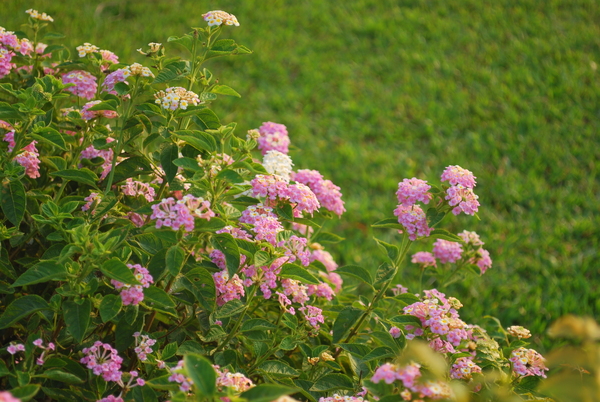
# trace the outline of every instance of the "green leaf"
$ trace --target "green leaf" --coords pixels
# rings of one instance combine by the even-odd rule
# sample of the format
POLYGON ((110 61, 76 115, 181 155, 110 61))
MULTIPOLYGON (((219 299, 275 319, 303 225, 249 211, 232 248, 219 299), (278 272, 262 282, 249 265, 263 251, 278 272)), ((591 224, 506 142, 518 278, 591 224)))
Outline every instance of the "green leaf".
POLYGON ((163 348, 163 349, 160 356, 162 360, 166 360, 176 355, 178 348, 177 342, 173 342, 168 344, 163 348))
POLYGON ((201 131, 189 130, 179 130, 181 131, 176 131, 172 134, 179 139, 184 141, 191 146, 201 151, 215 152, 217 147, 216 141, 214 137, 207 133, 201 131))
POLYGON ((332 233, 326 232, 319 232, 315 237, 311 239, 311 242, 324 243, 338 243, 343 240, 344 240, 344 238, 332 233))
POLYGON ((323 392, 338 389, 354 389, 354 383, 351 378, 347 376, 342 374, 332 373, 324 376, 317 380, 311 388, 310 391, 319 392, 323 392))
POLYGON ((68 169, 50 173, 50 176, 60 177, 66 180, 69 180, 89 185, 95 188, 99 188, 97 186, 98 178, 96 174, 90 170, 86 168, 82 168, 80 169, 68 169))
POLYGON ((306 284, 313 284, 317 285, 322 282, 304 268, 298 265, 297 264, 284 264, 281 268, 280 277, 294 279, 306 284))
POLYGON ((178 245, 174 245, 168 249, 166 255, 165 260, 167 269, 172 276, 177 276, 181 269, 185 260, 185 253, 178 245))
POLYGON ((49 127, 36 127, 33 133, 30 133, 30 136, 38 141, 47 143, 51 145, 55 146, 61 150, 65 151, 67 150, 65 141, 62 135, 56 129, 49 127))
POLYGON ((269 262, 271 258, 270 258, 269 254, 263 251, 259 250, 254 255, 254 265, 259 266, 266 266, 269 262))
POLYGON ((18 180, 12 180, 7 183, 3 183, 1 192, 0 193, 0 205, 5 216, 15 227, 18 227, 24 216, 26 204, 26 193, 23 184, 18 180))
POLYGON ((69 300, 64 301, 62 305, 63 317, 68 331, 77 343, 81 343, 85 335, 91 319, 91 301, 88 299, 84 299, 79 303, 69 300))
POLYGON ((388 218, 379 221, 371 225, 372 227, 377 228, 389 228, 401 230, 404 230, 404 226, 399 223, 397 218, 388 218))
POLYGON ((234 170, 226 168, 222 170, 217 174, 216 179, 226 180, 227 181, 231 183, 241 183, 245 181, 245 180, 240 174, 235 171, 234 170))
POLYGON ((48 379, 63 382, 67 384, 80 384, 84 382, 84 381, 75 375, 61 370, 55 369, 51 369, 39 375, 33 376, 36 377, 46 378, 48 379))
POLYGON ((196 354, 189 354, 184 356, 184 366, 189 376, 193 380, 195 391, 196 389, 198 395, 205 397, 211 397, 215 394, 216 388, 216 372, 211 363, 203 356, 196 354))
POLYGON ((435 207, 431 207, 427 210, 426 215, 426 217, 429 227, 433 227, 439 223, 445 217, 446 213, 438 211, 435 207))
POLYGON ((138 156, 132 157, 120 162, 116 165, 113 179, 113 183, 117 183, 124 180, 144 174, 150 173, 153 171, 149 163, 145 158, 138 156))
POLYGON ((372 360, 393 357, 394 355, 393 350, 388 347, 377 347, 365 355, 361 358, 362 361, 367 362, 372 360))
POLYGON ((351 307, 345 307, 339 314, 335 321, 332 330, 333 330, 332 343, 339 343, 345 335, 350 329, 359 319, 363 312, 357 308, 351 307))
POLYGON ((162 289, 155 286, 150 286, 143 290, 144 294, 144 303, 150 306, 157 305, 161 307, 173 308, 177 307, 175 303, 168 294, 162 289))
POLYGON ((116 100, 114 99, 110 99, 106 101, 103 101, 93 106, 88 109, 90 111, 102 111, 106 110, 115 111, 115 113, 118 109, 118 104, 116 100))
POLYGON ((195 230, 202 231, 214 232, 223 228, 228 224, 222 219, 213 217, 209 220, 203 219, 199 220, 195 226, 195 230))
POLYGON ((277 328, 276 325, 264 319, 256 318, 257 319, 252 319, 245 321, 241 327, 240 331, 242 332, 262 330, 261 331, 273 330, 277 328))
POLYGON ((61 157, 50 156, 48 157, 41 157, 42 161, 58 171, 65 170, 67 167, 67 162, 61 157))
POLYGON ((212 129, 218 129, 221 125, 220 121, 217 115, 211 110, 206 108, 201 110, 192 117, 192 119, 198 126, 201 130, 212 129))
POLYGON ((0 330, 9 327, 20 320, 38 311, 49 308, 48 304, 42 297, 35 295, 25 295, 27 296, 22 296, 14 300, 4 311, 0 319, 0 330))
POLYGON ((391 262, 395 264, 397 262, 400 253, 398 247, 395 246, 382 241, 376 238, 373 239, 378 243, 378 244, 386 253, 391 262))
POLYGON ((400 294, 394 297, 394 299, 404 302, 408 304, 412 304, 420 301, 420 299, 413 294, 409 293, 403 293, 405 294, 400 294))
POLYGON ((21 387, 17 387, 10 390, 11 395, 18 399, 22 402, 30 401, 39 391, 42 385, 38 384, 30 384, 21 387))
POLYGON ((335 272, 343 276, 350 276, 360 280, 368 285, 372 286, 373 282, 373 279, 369 271, 362 267, 354 265, 347 265, 342 267, 337 268, 335 272))
POLYGON ((282 361, 276 361, 272 360, 270 361, 266 361, 257 368, 273 376, 280 377, 294 377, 299 376, 300 372, 299 372, 287 364, 282 361))
POLYGON ((197 160, 192 158, 184 157, 183 157, 173 161, 173 164, 179 167, 189 170, 193 172, 201 171, 202 169, 199 165, 197 160))
POLYGON ((109 321, 115 317, 120 311, 122 307, 122 301, 121 297, 113 294, 108 295, 104 296, 100 305, 99 310, 102 321, 105 323, 109 321))
POLYGON ((67 276, 67 271, 65 265, 59 265, 49 261, 42 261, 30 268, 18 278, 12 286, 13 287, 29 285, 39 283, 47 282, 51 280, 64 280, 67 276))
POLYGON ((240 264, 240 254, 238 246, 234 238, 230 234, 226 233, 222 233, 220 234, 216 234, 212 237, 211 242, 214 248, 219 249, 225 256, 227 269, 231 279, 235 273, 236 274, 240 264))
POLYGON ((215 312, 215 317, 219 319, 234 316, 241 313, 247 306, 239 300, 233 300, 223 305, 220 309, 215 312))
POLYGON ((182 46, 186 49, 191 53, 193 50, 193 36, 189 34, 186 34, 180 37, 174 36, 170 36, 167 40, 167 42, 171 42, 176 43, 182 46))
POLYGON ((283 350, 289 350, 287 351, 293 350, 297 347, 298 343, 296 339, 292 336, 288 336, 284 338, 283 339, 278 347, 283 350))
POLYGON ((390 321, 394 323, 405 325, 411 325, 419 327, 423 326, 422 325, 421 320, 417 317, 410 315, 399 315, 391 318, 390 321))
POLYGON ((237 97, 241 97, 241 95, 230 87, 226 85, 215 85, 210 91, 210 92, 223 95, 233 96, 237 97))
POLYGON ((394 267, 386 263, 385 263, 381 265, 380 266, 376 272, 376 275, 374 285, 378 285, 384 283, 389 280, 392 279, 397 271, 394 267))
POLYGON ((109 278, 130 285, 141 285, 141 283, 136 279, 132 270, 128 267, 121 261, 115 258, 114 258, 105 262, 100 269, 103 274, 109 278))
POLYGON ((367 354, 371 351, 370 347, 364 344, 348 343, 350 344, 339 344, 339 348, 340 347, 345 351, 349 353, 354 356, 358 357, 362 359, 363 356, 367 354))
POLYGON ((170 81, 176 80, 185 76, 189 74, 189 67, 188 62, 182 61, 177 61, 167 65, 156 77, 152 84, 164 83, 170 81))
POLYGON ((178 146, 175 144, 170 144, 163 148, 160 157, 161 166, 165 172, 165 176, 168 183, 171 183, 177 174, 178 167, 172 163, 178 158, 179 150, 178 146))
POLYGON ((438 238, 453 242, 464 243, 463 239, 456 235, 443 229, 436 229, 431 232, 429 237, 434 238, 438 238))
POLYGON ((286 220, 290 221, 294 221, 293 210, 292 206, 289 204, 284 204, 284 205, 276 207, 275 212, 281 217, 286 220))
POLYGON ((271 402, 276 400, 280 397, 284 395, 289 395, 298 392, 298 388, 292 388, 277 384, 261 384, 251 388, 240 395, 241 398, 245 399, 249 402, 271 402))

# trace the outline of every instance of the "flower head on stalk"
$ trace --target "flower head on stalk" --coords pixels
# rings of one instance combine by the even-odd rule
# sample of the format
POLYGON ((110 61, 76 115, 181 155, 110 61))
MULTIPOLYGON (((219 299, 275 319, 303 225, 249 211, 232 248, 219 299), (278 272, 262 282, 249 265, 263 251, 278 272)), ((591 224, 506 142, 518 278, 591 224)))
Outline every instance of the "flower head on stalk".
POLYGON ((271 122, 264 122, 258 130, 260 135, 258 138, 258 148, 264 156, 269 150, 276 150, 286 155, 289 151, 288 149, 290 142, 287 129, 285 125, 271 122))
POLYGON ((80 70, 75 70, 62 75, 62 80, 63 84, 73 84, 75 85, 64 89, 73 94, 89 100, 93 99, 95 96, 97 88, 96 77, 86 71, 80 70))
POLYGON ((202 15, 203 19, 208 22, 208 26, 212 26, 229 25, 238 26, 240 25, 236 17, 233 15, 221 10, 213 10, 215 11, 210 11, 202 15))
POLYGON ((25 13, 29 14, 30 18, 35 19, 42 21, 53 22, 54 20, 52 17, 47 14, 43 12, 41 13, 36 10, 32 9, 29 9, 25 11, 27 12, 25 13))
POLYGON ((154 94, 155 99, 155 103, 161 105, 163 109, 174 111, 178 109, 186 110, 189 105, 197 106, 200 102, 200 100, 197 94, 182 87, 169 87, 164 91, 160 91, 154 94))

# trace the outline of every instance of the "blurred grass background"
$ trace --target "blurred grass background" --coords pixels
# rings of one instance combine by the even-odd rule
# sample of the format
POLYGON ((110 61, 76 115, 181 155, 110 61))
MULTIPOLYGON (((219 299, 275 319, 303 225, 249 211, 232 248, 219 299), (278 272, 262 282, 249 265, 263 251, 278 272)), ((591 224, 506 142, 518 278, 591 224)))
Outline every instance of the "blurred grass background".
MULTIPOLYGON (((599 316, 600 185, 598 175, 600 160, 600 91, 597 65, 600 61, 600 4, 595 0, 499 0, 492 2, 465 0, 450 2, 444 0, 250 1, 124 0, 120 1, 44 0, 21 1, 3 0, 0 26, 17 31, 26 20, 25 9, 34 8, 56 18, 52 30, 67 34, 66 44, 72 49, 86 41, 116 52, 124 63, 145 62, 135 49, 190 31, 192 26, 205 26, 200 14, 218 8, 235 14, 242 26, 227 28, 225 35, 254 50, 252 55, 213 62, 207 66, 222 82, 235 88, 244 97, 219 100, 213 107, 224 123, 237 121, 239 136, 269 120, 287 125, 294 148, 291 154, 297 168, 316 169, 342 188, 348 213, 326 229, 346 237, 345 242, 330 248, 340 265, 359 264, 371 269, 383 260, 371 236, 394 242, 400 238, 390 230, 371 230, 369 224, 392 215, 398 181, 415 176, 436 183, 446 165, 460 165, 477 175, 481 220, 465 216, 447 218, 443 225, 452 231, 473 230, 480 234, 495 263, 485 276, 443 289, 464 303, 461 315, 467 322, 485 324, 484 315, 498 316, 504 325, 525 325, 536 335, 537 347, 543 350, 551 346, 543 334, 551 321, 566 313, 599 316)), ((408 263, 401 282, 413 286, 418 271, 408 263)), ((180 50, 171 45, 168 50, 174 55, 180 50)))

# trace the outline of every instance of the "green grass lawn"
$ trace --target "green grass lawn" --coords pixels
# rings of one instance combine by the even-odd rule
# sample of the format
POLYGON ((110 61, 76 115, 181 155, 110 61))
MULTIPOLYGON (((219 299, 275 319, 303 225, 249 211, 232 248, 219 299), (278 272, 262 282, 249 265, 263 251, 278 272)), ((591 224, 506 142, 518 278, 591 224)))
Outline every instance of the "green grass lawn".
MULTIPOLYGON (((525 325, 541 338, 550 322, 565 313, 599 315, 600 183, 598 177, 600 154, 600 91, 598 65, 600 61, 600 4, 593 0, 538 1, 534 0, 462 1, 375 0, 323 1, 196 1, 170 0, 101 2, 66 0, 58 2, 5 0, 0 25, 17 31, 30 6, 55 17, 55 30, 67 34, 66 44, 73 48, 87 41, 117 53, 123 62, 145 61, 134 49, 190 31, 189 26, 205 26, 200 14, 218 8, 235 14, 242 25, 225 33, 255 51, 252 55, 217 62, 208 66, 223 83, 233 86, 244 97, 219 100, 213 107, 224 122, 237 121, 240 135, 268 120, 287 125, 294 148, 291 153, 297 168, 315 168, 342 188, 348 211, 331 230, 347 239, 332 249, 340 265, 352 263, 374 268, 382 258, 372 239, 373 234, 392 242, 400 238, 391 231, 371 230, 369 224, 392 215, 398 181, 414 176, 436 182, 446 165, 461 165, 477 175, 481 220, 464 216, 448 218, 451 231, 476 230, 483 238, 495 264, 483 278, 456 284, 444 290, 462 300, 464 320, 483 324, 482 315, 494 315, 506 325, 525 325)), ((401 282, 414 286, 418 272, 408 264, 401 282)), ((551 341, 537 338, 538 347, 549 349, 551 341)))

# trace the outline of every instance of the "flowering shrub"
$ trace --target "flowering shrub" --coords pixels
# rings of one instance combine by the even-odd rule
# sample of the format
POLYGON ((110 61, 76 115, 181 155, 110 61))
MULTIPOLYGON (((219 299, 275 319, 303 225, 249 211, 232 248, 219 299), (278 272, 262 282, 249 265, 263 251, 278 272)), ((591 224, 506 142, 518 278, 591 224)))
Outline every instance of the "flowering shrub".
POLYGON ((123 63, 116 54, 86 42, 76 48, 76 59, 62 44, 46 45, 55 35, 43 35, 43 29, 53 18, 28 9, 31 40, 0 28, 0 126, 4 140, 0 146, 1 181, 0 266, 0 390, 0 400, 171 401, 205 400, 270 402, 289 395, 307 401, 424 400, 452 399, 465 387, 478 399, 503 386, 515 397, 529 390, 527 377, 546 377, 544 357, 526 347, 527 329, 514 327, 492 334, 459 318, 460 301, 433 289, 412 293, 395 281, 414 241, 432 244, 429 251, 416 252, 410 260, 441 287, 470 274, 484 274, 493 264, 477 233, 465 231, 458 235, 436 228, 448 213, 474 215, 479 206, 473 173, 454 165, 442 172, 439 186, 412 177, 398 183, 396 215, 373 225, 400 231, 399 246, 376 240, 388 260, 374 271, 357 266, 339 267, 324 246, 343 239, 324 230, 327 221, 345 212, 341 189, 314 169, 293 170, 287 127, 270 121, 240 137, 235 123, 224 124, 209 106, 221 96, 240 96, 234 89, 215 81, 204 63, 213 58, 251 53, 232 39, 218 39, 222 29, 240 25, 234 15, 218 10, 202 15, 208 26, 139 51, 148 57, 150 66, 123 63), (172 44, 189 51, 189 60, 167 57, 172 44))

